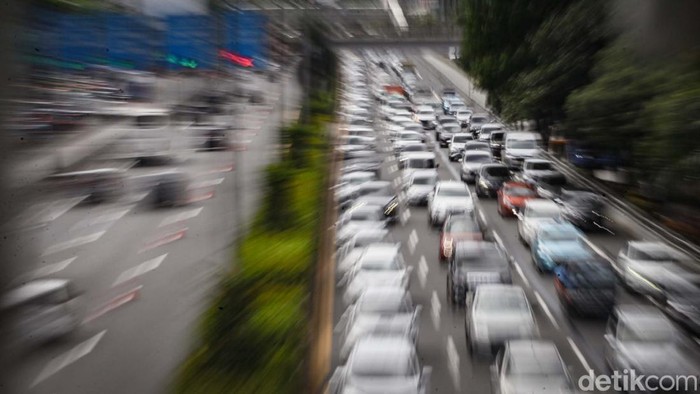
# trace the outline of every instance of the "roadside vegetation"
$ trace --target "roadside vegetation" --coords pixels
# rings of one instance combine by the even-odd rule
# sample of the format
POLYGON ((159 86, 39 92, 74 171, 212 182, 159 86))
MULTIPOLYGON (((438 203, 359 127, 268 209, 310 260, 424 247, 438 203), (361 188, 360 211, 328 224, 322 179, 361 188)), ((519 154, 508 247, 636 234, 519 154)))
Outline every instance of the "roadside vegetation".
POLYGON ((232 272, 224 278, 210 305, 204 314, 198 331, 199 343, 183 365, 172 390, 177 393, 298 393, 304 391, 305 379, 304 360, 307 352, 309 311, 308 301, 320 232, 321 215, 323 211, 323 185, 327 172, 327 123, 332 119, 335 103, 335 56, 325 45, 316 26, 310 26, 308 57, 302 61, 300 76, 306 76, 307 98, 303 104, 301 121, 280 130, 280 143, 285 146, 277 163, 270 164, 264 173, 265 184, 260 207, 247 233, 239 242, 232 263, 232 272))
MULTIPOLYGON (((672 221, 700 219, 700 182, 696 165, 700 160, 700 55, 698 45, 697 24, 691 20, 697 5, 683 0, 670 7, 668 3, 650 0, 640 2, 593 0, 470 0, 463 3, 461 22, 464 33, 459 64, 472 76, 479 87, 489 92, 489 105, 507 121, 535 119, 539 130, 547 137, 553 129, 568 139, 574 139, 601 152, 618 158, 632 181, 620 191, 647 209, 653 209, 659 218, 681 229, 688 226, 672 221)), ((697 232, 689 236, 700 238, 697 232)))

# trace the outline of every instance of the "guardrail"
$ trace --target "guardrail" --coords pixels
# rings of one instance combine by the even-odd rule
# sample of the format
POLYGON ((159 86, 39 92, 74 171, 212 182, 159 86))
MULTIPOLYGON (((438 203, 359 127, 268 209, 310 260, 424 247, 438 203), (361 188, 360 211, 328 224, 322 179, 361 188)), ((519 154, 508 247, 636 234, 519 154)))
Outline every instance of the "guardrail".
MULTIPOLYGON (((616 210, 617 224, 623 226, 636 237, 646 239, 662 241, 688 255, 696 261, 700 261, 700 247, 682 236, 657 223, 638 208, 615 196, 614 192, 600 183, 589 179, 568 163, 561 160, 543 150, 541 155, 555 163, 562 173, 576 183, 591 189, 606 196, 609 209, 616 210)), ((436 70, 430 73, 442 83, 449 86, 455 86, 458 92, 466 98, 465 92, 454 83, 436 70)), ((505 124, 502 120, 490 111, 470 99, 472 105, 493 115, 496 120, 505 124)), ((691 269, 698 269, 698 265, 692 265, 691 269)))

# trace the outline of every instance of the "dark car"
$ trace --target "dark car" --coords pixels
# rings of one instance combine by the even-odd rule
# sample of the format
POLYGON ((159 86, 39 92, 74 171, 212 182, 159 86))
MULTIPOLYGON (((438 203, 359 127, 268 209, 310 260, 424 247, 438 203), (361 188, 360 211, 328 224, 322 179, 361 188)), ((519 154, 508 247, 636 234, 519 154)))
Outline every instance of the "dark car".
POLYGON ((124 188, 125 175, 123 170, 115 168, 100 168, 87 170, 62 173, 53 175, 48 178, 59 191, 74 195, 82 195, 86 196, 84 201, 90 203, 101 203, 113 199, 122 193, 124 188))
POLYGON ((589 191, 573 190, 566 190, 564 189, 555 201, 561 205, 562 209, 562 217, 584 231, 599 230, 610 226, 610 221, 603 213, 605 209, 605 201, 603 197, 595 193, 589 191))
POLYGON ((554 268, 556 292, 563 307, 572 316, 584 315, 589 316, 607 316, 614 306, 616 291, 616 275, 612 268, 605 262, 595 258, 588 258, 581 261, 564 261, 554 268))
POLYGON ((229 148, 229 142, 226 129, 217 128, 207 131, 205 137, 204 149, 209 150, 225 150, 229 148))
POLYGON ((464 241, 457 243, 450 259, 448 268, 446 288, 448 303, 464 306, 466 301, 466 294, 475 290, 476 286, 486 283, 495 283, 508 284, 512 283, 511 271, 508 258, 500 248, 495 243, 479 241, 464 241))
POLYGON ((506 181, 511 180, 511 174, 507 166, 502 164, 494 163, 492 164, 486 164, 482 165, 476 175, 475 190, 478 197, 495 197, 498 191, 506 181))
POLYGON ((188 180, 184 174, 176 173, 162 174, 157 180, 153 190, 153 200, 156 207, 170 207, 183 204, 186 199, 188 180))
POLYGON ((562 189, 567 186, 567 179, 562 173, 553 173, 551 174, 538 175, 533 177, 532 181, 539 197, 551 199, 557 198, 561 193, 562 189))
POLYGON ((492 130, 489 140, 490 146, 492 154, 497 158, 501 159, 501 152, 503 147, 505 136, 506 131, 502 130, 492 130))
POLYGON ((693 336, 700 337, 700 288, 697 277, 689 275, 682 276, 678 275, 673 282, 669 280, 664 282, 663 300, 664 308, 668 315, 682 326, 688 330, 693 336))
POLYGON ((381 194, 372 194, 361 197, 356 200, 357 204, 365 204, 371 206, 379 206, 382 208, 383 214, 388 224, 395 224, 398 219, 399 206, 398 201, 398 197, 392 194, 389 195, 380 193, 381 194))
POLYGON ((437 138, 439 143, 440 147, 448 147, 448 146, 452 139, 455 134, 461 133, 461 129, 459 125, 455 123, 456 124, 448 123, 450 124, 443 125, 440 129, 439 137, 437 138))
POLYGON ((472 214, 457 214, 455 215, 450 215, 446 220, 443 226, 440 234, 439 255, 439 260, 444 261, 451 258, 454 251, 454 245, 462 241, 473 240, 482 240, 484 231, 479 222, 472 214))

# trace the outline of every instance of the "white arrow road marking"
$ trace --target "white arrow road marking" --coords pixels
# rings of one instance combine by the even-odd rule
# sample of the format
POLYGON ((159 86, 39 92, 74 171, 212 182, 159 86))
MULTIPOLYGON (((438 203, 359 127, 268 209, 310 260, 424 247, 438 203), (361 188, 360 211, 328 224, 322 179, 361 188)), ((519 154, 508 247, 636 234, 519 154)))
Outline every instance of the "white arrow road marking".
POLYGON ((99 224, 105 223, 114 222, 120 219, 128 213, 134 206, 134 204, 123 209, 117 210, 100 215, 96 217, 90 217, 75 224, 69 231, 73 231, 93 226, 99 224))
POLYGON ((103 330, 103 331, 76 346, 68 352, 50 362, 33 382, 30 387, 34 387, 38 384, 67 366, 90 353, 96 346, 107 331, 108 330, 103 330))
POLYGON ((453 383, 456 392, 461 392, 460 388, 461 384, 460 373, 460 360, 459 355, 454 342, 453 338, 450 334, 447 338, 446 351, 447 351, 448 367, 453 383))
POLYGON ((168 255, 167 253, 147 261, 129 269, 123 272, 114 282, 113 286, 116 286, 120 284, 142 275, 157 268, 164 260, 168 255))
POLYGON ((418 242, 419 241, 418 236, 415 229, 413 229, 411 233, 410 233, 408 245, 410 254, 412 255, 415 253, 415 249, 418 242))
POLYGON ((436 331, 440 331, 440 322, 441 304, 438 296, 435 290, 432 292, 431 303, 431 315, 434 327, 436 331))
POLYGON ((411 211, 408 209, 407 209, 403 211, 400 216, 400 220, 402 225, 405 225, 410 218, 411 216, 411 211))
POLYGON ((41 256, 45 256, 62 251, 72 248, 80 246, 97 241, 100 238, 106 233, 106 230, 91 234, 74 238, 70 240, 56 244, 46 249, 46 250, 41 256))
POLYGON ((63 270, 69 266, 77 257, 77 256, 55 263, 49 264, 34 271, 30 275, 31 278, 36 278, 45 277, 55 273, 63 270))
POLYGON ((519 275, 524 283, 527 287, 530 287, 530 285, 529 281, 522 270, 518 262, 516 261, 515 260, 514 265, 516 270, 519 275))
POLYGON ((429 270, 429 268, 426 262, 425 256, 421 256, 418 266, 418 273, 417 271, 419 281, 421 286, 421 288, 425 288, 427 277, 429 270))
POLYGON ((158 227, 162 227, 189 219, 195 217, 200 214, 204 207, 201 207, 183 212, 166 217, 161 223, 158 227))

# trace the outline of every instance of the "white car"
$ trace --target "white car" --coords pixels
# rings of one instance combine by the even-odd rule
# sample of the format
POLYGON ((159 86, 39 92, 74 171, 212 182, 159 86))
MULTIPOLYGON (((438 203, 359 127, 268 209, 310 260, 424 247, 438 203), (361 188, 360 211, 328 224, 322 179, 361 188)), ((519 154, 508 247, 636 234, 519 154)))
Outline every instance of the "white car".
POLYGON ((467 133, 456 133, 452 138, 448 146, 449 152, 448 156, 450 161, 456 161, 461 155, 461 151, 465 149, 465 144, 469 141, 473 140, 472 134, 467 133))
POLYGON ((435 111, 432 107, 428 106, 419 106, 416 110, 414 117, 416 121, 420 122, 421 126, 425 129, 434 129, 436 126, 435 111))
POLYGON ((428 220, 431 226, 442 226, 449 215, 459 213, 467 213, 472 212, 474 208, 474 204, 469 190, 465 184, 457 181, 440 181, 435 186, 428 198, 428 220))
POLYGON ((460 176, 463 182, 474 183, 476 178, 476 175, 483 164, 493 163, 494 161, 493 157, 490 151, 474 150, 470 150, 464 152, 460 172, 460 176))
POLYGON ((660 242, 629 241, 627 245, 619 251, 614 267, 627 287, 636 292, 645 295, 657 296, 663 293, 662 286, 658 286, 666 279, 671 279, 675 276, 690 277, 694 275, 680 267, 679 263, 692 261, 689 257, 665 244, 660 242))
POLYGON ((399 157, 398 162, 398 167, 401 172, 401 178, 403 183, 407 182, 410 176, 414 171, 422 169, 437 169, 439 165, 435 154, 431 152, 406 152, 399 157))
POLYGON ((527 200, 521 213, 518 213, 518 237, 520 241, 526 245, 530 245, 534 240, 540 225, 545 222, 550 223, 553 221, 561 221, 561 207, 553 201, 541 199, 527 200))
POLYGON ((415 170, 409 177, 404 186, 406 201, 411 205, 423 205, 427 204, 429 195, 439 180, 439 176, 436 169, 427 169, 423 170, 415 170))
POLYGON ((342 280, 348 272, 352 271, 358 264, 367 266, 376 261, 393 263, 400 267, 405 267, 405 262, 400 252, 400 244, 396 243, 382 242, 378 242, 360 248, 356 248, 349 252, 342 260, 338 262, 336 269, 336 275, 339 280, 342 280))
POLYGON ((457 108, 457 113, 456 111, 455 116, 459 122, 461 127, 465 127, 468 126, 470 118, 473 113, 471 110, 469 110, 464 107, 459 107, 461 108, 457 108))
POLYGON ((393 286, 408 289, 410 282, 410 277, 413 267, 406 267, 402 265, 403 261, 398 259, 388 260, 368 260, 357 263, 341 280, 339 285, 346 286, 343 296, 343 300, 346 305, 350 305, 356 302, 362 293, 370 288, 381 286, 393 286))
POLYGON ((555 168, 553 162, 543 159, 525 159, 523 163, 522 172, 520 175, 521 179, 526 182, 533 182, 536 178, 541 176, 559 174, 559 172, 555 168))
POLYGON ((422 307, 414 305, 409 291, 400 287, 375 287, 366 290, 360 297, 356 303, 347 308, 341 317, 336 329, 341 330, 341 340, 342 346, 340 352, 341 360, 346 360, 357 341, 368 334, 376 334, 396 336, 405 336, 416 342, 419 327, 418 320, 422 307))

